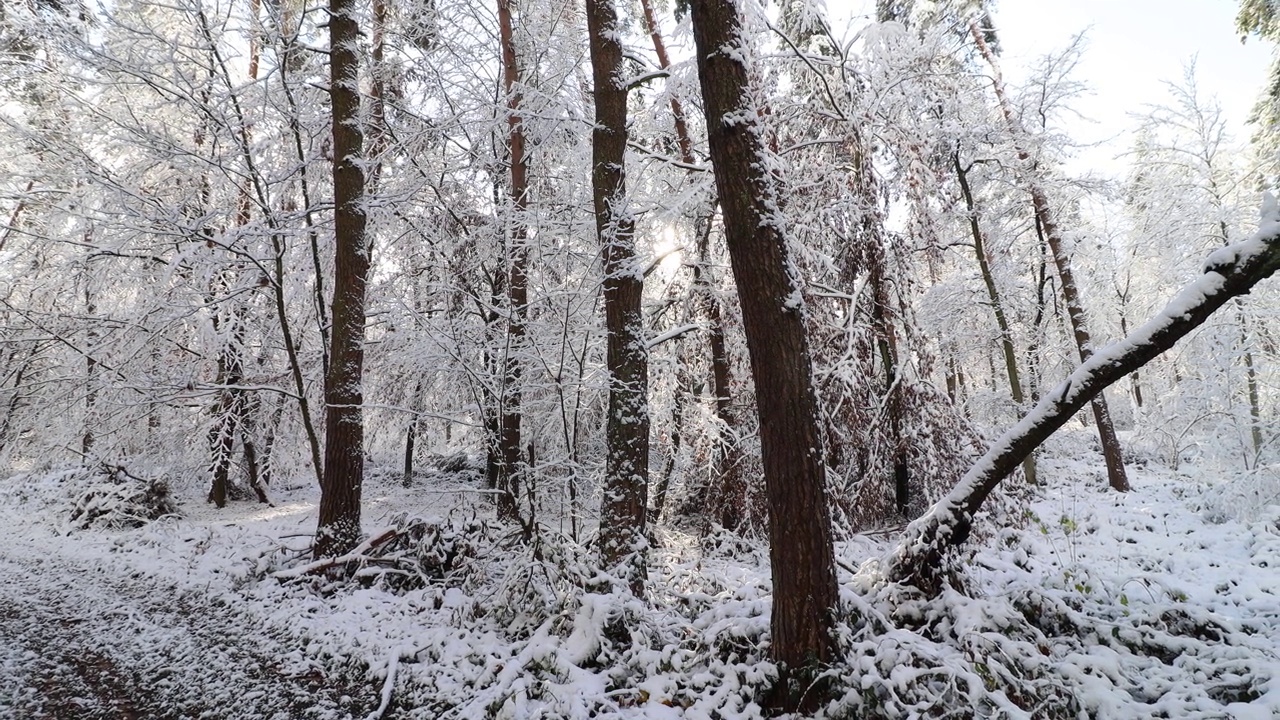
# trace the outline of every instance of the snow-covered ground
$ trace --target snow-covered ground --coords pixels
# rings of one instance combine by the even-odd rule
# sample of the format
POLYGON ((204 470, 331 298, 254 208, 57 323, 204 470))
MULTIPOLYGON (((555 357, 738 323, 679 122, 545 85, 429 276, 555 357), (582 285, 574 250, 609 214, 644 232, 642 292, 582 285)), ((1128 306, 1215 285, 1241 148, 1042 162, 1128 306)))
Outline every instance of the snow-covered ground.
MULTIPOLYGON (((365 530, 415 527, 412 566, 369 566, 358 583, 272 576, 302 563, 313 526, 315 493, 309 486, 278 494, 275 507, 239 502, 220 512, 195 497, 179 498, 184 515, 131 530, 68 530, 72 476, 47 474, 0 480, 0 718, 364 718, 379 715, 389 718, 760 718, 760 697, 776 670, 767 660, 768 613, 767 554, 759 544, 720 537, 714 543, 666 530, 653 556, 649 595, 641 602, 592 571, 589 550, 550 537, 529 547, 487 520, 478 494, 449 492, 438 485, 407 489, 375 477, 366 488, 365 530), (405 516, 436 519, 414 525, 405 516)), ((822 717, 925 717, 1280 718, 1280 507, 1231 507, 1224 477, 1190 465, 1175 473, 1153 464, 1132 467, 1133 493, 1109 492, 1084 434, 1056 438, 1041 462, 1045 484, 1019 527, 990 528, 965 567, 963 587, 927 603, 878 583, 875 560, 889 551, 892 535, 859 536, 839 545, 845 616, 840 625, 842 660, 827 672, 838 686, 822 717)))

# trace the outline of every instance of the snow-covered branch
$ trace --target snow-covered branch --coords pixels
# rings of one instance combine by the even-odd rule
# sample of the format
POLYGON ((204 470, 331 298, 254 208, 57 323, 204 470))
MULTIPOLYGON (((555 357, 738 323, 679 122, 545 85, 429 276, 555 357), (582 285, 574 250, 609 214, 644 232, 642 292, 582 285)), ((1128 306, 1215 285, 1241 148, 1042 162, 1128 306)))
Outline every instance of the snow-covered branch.
POLYGON ((946 551, 967 541, 974 516, 992 491, 1030 454, 1087 403, 1112 384, 1151 361, 1205 321, 1232 298, 1248 294, 1254 286, 1280 269, 1280 208, 1270 194, 1264 200, 1259 228, 1250 239, 1216 251, 1207 258, 1203 272, 1183 289, 1155 316, 1128 336, 1093 355, 989 448, 961 479, 954 489, 927 513, 912 523, 889 561, 886 574, 889 580, 911 584, 929 593, 939 589, 939 572, 946 551))

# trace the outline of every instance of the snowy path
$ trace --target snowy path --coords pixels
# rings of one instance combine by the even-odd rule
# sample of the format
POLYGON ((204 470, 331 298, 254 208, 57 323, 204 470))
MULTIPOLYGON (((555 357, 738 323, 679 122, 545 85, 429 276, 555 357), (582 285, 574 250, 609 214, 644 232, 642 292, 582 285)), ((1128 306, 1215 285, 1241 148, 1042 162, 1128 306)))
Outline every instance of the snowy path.
POLYGON ((379 689, 367 682, 325 677, 317 671, 297 676, 284 674, 278 663, 293 648, 251 627, 251 619, 233 608, 221 607, 155 585, 153 579, 110 574, 102 566, 66 558, 41 559, 42 549, 33 544, 9 542, 0 547, 0 720, 126 720, 134 718, 256 718, 345 720, 365 717, 377 706, 379 689))

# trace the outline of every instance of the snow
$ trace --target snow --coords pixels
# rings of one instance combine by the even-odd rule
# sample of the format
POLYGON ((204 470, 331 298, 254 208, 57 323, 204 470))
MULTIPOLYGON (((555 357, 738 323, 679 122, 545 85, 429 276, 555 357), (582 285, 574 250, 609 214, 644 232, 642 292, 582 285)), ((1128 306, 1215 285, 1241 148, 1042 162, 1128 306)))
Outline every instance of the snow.
MULTIPOLYGON (((399 718, 762 718, 761 695, 778 672, 767 657, 771 601, 766 548, 722 533, 704 541, 667 529, 659 534, 646 599, 635 599, 620 583, 593 570, 591 552, 555 537, 544 538, 539 561, 497 526, 475 517, 479 497, 428 486, 406 489, 378 475, 368 480, 371 539, 407 522, 403 509, 418 508, 457 549, 452 567, 426 585, 394 587, 385 575, 365 574, 366 582, 338 582, 317 574, 300 577, 315 513, 313 488, 277 489, 277 507, 235 502, 225 512, 181 496, 183 515, 133 529, 74 529, 65 518, 76 491, 69 472, 48 472, 0 481, 0 706, 40 716, 77 699, 80 706, 192 715, 223 705, 250 717, 399 718), (290 702, 326 686, 303 715, 290 702), (63 696, 51 691, 50 678, 63 678, 63 696), (99 673, 103 682, 66 682, 99 673), (39 638, 23 628, 48 627, 39 638)), ((1280 506, 1237 512, 1229 499, 1239 479, 1218 468, 1185 464, 1176 472, 1151 464, 1131 467, 1133 493, 1108 492, 1087 433, 1077 430, 1053 438, 1040 462, 1044 486, 1020 524, 999 529, 970 558, 962 585, 928 602, 880 584, 875 562, 897 540, 892 534, 856 535, 837 544, 841 581, 840 659, 826 671, 842 690, 816 717, 904 717, 961 707, 979 716, 1040 717, 1026 702, 1065 703, 1091 717, 1268 718, 1280 713, 1280 575, 1280 506)))

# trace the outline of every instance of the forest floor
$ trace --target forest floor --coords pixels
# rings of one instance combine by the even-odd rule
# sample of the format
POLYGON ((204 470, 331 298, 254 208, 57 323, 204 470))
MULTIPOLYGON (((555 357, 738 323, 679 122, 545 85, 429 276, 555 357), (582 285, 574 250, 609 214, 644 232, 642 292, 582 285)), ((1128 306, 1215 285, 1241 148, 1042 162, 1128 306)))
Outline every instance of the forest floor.
MULTIPOLYGON (((395 574, 371 574, 363 584, 271 576, 302 563, 314 522, 314 489, 276 489, 275 507, 238 502, 222 512, 179 493, 183 515, 130 530, 73 530, 66 519, 77 485, 66 471, 0 480, 0 719, 198 718, 368 718, 394 690, 385 718, 547 718, 762 719, 758 695, 776 669, 767 660, 767 552, 760 544, 721 536, 712 544, 675 532, 663 535, 653 557, 649 599, 641 604, 592 577, 588 551, 570 543, 543 543, 534 557, 476 514, 479 495, 436 484, 404 490, 391 478, 372 478, 366 488, 366 531, 406 527, 403 513, 436 517, 416 563, 440 573, 424 583, 398 585, 395 574)), ((843 603, 867 622, 842 624, 844 659, 831 673, 847 688, 818 717, 869 716, 872 698, 882 717, 1280 718, 1280 508, 1273 493, 1280 478, 1228 476, 1189 464, 1176 473, 1153 463, 1132 466, 1133 493, 1109 493, 1085 435, 1058 438, 1041 461, 1045 480, 1020 528, 993 529, 969 561, 966 585, 926 609, 924 624, 906 622, 876 589, 876 560, 889 550, 893 535, 857 536, 839 545, 843 603)))
MULTIPOLYGON (((24 720, 123 720, 161 718, 276 718, 280 720, 364 718, 380 701, 377 687, 348 672, 319 665, 302 669, 281 666, 291 649, 286 638, 260 630, 260 623, 218 596, 179 591, 163 573, 151 574, 51 538, 7 533, 0 548, 0 718, 24 720)), ((80 536, 80 542, 110 543, 110 538, 80 536)))

